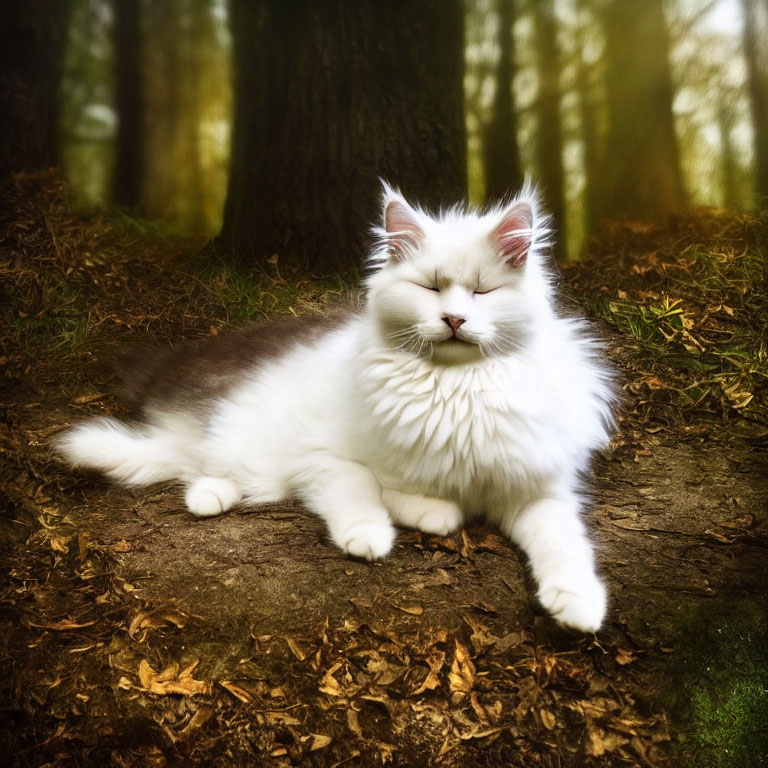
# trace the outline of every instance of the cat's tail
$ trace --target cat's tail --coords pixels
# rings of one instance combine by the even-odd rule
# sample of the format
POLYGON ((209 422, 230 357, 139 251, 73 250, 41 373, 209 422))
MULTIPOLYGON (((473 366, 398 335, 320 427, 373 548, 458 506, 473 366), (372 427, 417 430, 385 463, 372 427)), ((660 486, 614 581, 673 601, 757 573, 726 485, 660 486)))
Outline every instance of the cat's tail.
POLYGON ((130 427, 112 418, 104 417, 68 429, 57 437, 54 443, 54 450, 72 465, 101 471, 114 480, 127 485, 147 485, 181 478, 190 473, 189 458, 185 457, 171 436, 139 427, 130 427))

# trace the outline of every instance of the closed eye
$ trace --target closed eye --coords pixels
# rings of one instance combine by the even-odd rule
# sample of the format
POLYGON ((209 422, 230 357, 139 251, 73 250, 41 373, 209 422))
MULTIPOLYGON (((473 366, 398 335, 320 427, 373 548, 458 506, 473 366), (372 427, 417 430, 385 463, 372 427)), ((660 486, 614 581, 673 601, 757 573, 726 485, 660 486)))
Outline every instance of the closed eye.
POLYGON ((428 290, 435 292, 439 292, 439 288, 437 286, 433 285, 426 285, 413 281, 411 281, 413 284, 425 289, 428 290))
POLYGON ((473 291, 474 296, 475 295, 484 295, 492 292, 498 289, 494 288, 490 288, 492 289, 482 290, 477 290, 473 291))

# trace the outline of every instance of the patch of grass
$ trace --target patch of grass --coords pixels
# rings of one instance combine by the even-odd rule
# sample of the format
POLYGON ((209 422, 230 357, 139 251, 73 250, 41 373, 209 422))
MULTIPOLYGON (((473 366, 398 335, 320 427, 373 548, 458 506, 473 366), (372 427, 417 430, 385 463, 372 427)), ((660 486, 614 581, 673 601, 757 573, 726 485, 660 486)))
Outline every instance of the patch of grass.
POLYGON ((73 359, 100 348, 148 340, 164 343, 282 314, 320 311, 341 304, 349 291, 346 279, 320 278, 284 267, 274 256, 264 269, 238 270, 222 262, 204 238, 173 238, 160 226, 121 214, 114 219, 99 214, 83 220, 69 209, 64 182, 54 174, 14 178, 0 190, 0 295, 0 358, 6 375, 19 375, 31 361, 65 363, 76 369, 73 359))
POLYGON ((276 269, 271 275, 265 272, 244 272, 225 265, 203 265, 203 269, 198 269, 185 275, 195 286, 196 294, 202 302, 208 305, 213 316, 218 317, 223 326, 237 326, 256 319, 266 319, 283 314, 296 314, 302 310, 315 309, 321 310, 341 301, 349 289, 339 278, 313 279, 297 274, 291 274, 289 279, 284 278, 276 269))
POLYGON ((87 342, 90 327, 88 309, 84 305, 82 293, 74 285, 62 281, 49 286, 41 300, 44 308, 33 316, 27 316, 23 311, 17 312, 15 318, 11 311, 4 312, 2 320, 11 330, 12 339, 22 353, 31 359, 45 359, 52 356, 67 357, 77 353, 83 349, 87 342))
POLYGON ((584 294, 588 314, 600 318, 629 339, 639 378, 649 383, 641 393, 646 402, 669 405, 672 419, 694 409, 768 424, 768 268, 768 215, 754 218, 711 214, 651 227, 633 229, 628 225, 605 234, 594 251, 580 264, 573 285, 584 294))

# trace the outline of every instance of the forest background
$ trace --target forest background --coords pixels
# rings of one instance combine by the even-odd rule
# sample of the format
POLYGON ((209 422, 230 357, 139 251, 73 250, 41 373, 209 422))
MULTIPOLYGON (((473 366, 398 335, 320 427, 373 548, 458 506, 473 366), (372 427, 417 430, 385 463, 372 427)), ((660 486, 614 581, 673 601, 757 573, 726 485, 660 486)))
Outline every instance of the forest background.
POLYGON ((619 217, 650 217, 697 206, 754 209, 768 198, 768 4, 760 0, 423 0, 418 3, 168 0, 161 2, 92 0, 4 3, 2 108, 6 138, 0 170, 27 170, 60 163, 80 208, 118 205, 170 232, 218 237, 228 258, 265 263, 276 252, 324 271, 360 265, 368 223, 376 214, 378 179, 383 177, 427 205, 494 201, 518 188, 526 173, 540 185, 560 233, 560 257, 575 258, 602 221, 619 217))
POLYGON ((15 766, 471 766, 750 768, 768 766, 768 530, 768 0, 5 0, 0 3, 0 664, 0 752, 15 766), (213 336, 246 322, 334 310, 354 297, 385 179, 431 211, 465 200, 478 207, 515 193, 526 176, 538 184, 557 231, 556 260, 562 308, 590 317, 617 372, 623 400, 611 449, 594 460, 587 521, 611 599, 606 626, 595 636, 567 635, 540 611, 519 550, 479 522, 447 538, 401 530, 391 556, 375 565, 351 560, 327 542, 321 521, 291 501, 193 521, 175 487, 125 490, 62 466, 49 449, 59 430, 91 415, 127 415, 114 365, 121 350, 213 336))

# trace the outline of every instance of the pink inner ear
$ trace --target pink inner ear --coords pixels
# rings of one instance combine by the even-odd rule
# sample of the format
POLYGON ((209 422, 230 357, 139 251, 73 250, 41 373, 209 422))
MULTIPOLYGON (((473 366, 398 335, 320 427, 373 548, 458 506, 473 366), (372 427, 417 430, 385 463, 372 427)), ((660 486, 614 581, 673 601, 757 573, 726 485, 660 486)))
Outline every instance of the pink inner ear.
POLYGON ((525 202, 518 202, 505 212, 501 221, 492 234, 492 240, 495 248, 509 266, 514 267, 520 266, 525 262, 532 243, 533 211, 529 203, 525 202))
POLYGON ((415 215, 411 208, 399 200, 392 200, 387 205, 385 211, 385 228, 388 235, 387 239, 392 251, 393 258, 397 259, 402 258, 407 251, 416 249, 424 235, 415 215))

